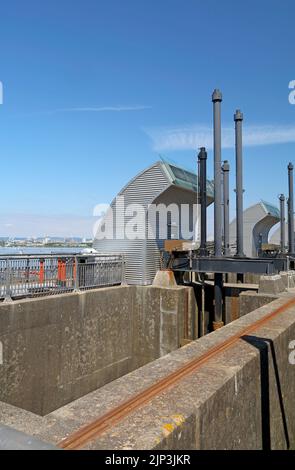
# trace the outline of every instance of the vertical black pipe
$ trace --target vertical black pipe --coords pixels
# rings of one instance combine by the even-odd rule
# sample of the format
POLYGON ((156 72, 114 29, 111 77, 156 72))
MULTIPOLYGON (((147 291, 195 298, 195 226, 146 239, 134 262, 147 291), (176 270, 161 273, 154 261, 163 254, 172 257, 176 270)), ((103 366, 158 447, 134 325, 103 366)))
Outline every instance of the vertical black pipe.
MULTIPOLYGON (((222 193, 221 170, 221 109, 222 95, 219 90, 215 89, 212 96, 213 108, 213 121, 214 125, 213 129, 214 143, 214 236, 215 256, 218 257, 222 256, 222 193)), ((214 316, 213 329, 219 328, 223 325, 222 318, 222 298, 223 276, 221 273, 215 273, 214 288, 214 299, 215 303, 214 308, 214 316)))
POLYGON ((293 184, 293 164, 290 162, 288 165, 288 180, 289 188, 288 209, 288 221, 289 249, 289 253, 294 253, 294 205, 293 184))
POLYGON ((234 115, 235 127, 235 141, 236 163, 236 226, 237 250, 236 255, 239 257, 244 257, 243 238, 243 173, 242 150, 242 128, 243 114, 238 109, 234 115))
POLYGON ((285 198, 284 194, 282 194, 279 196, 280 204, 280 247, 281 253, 284 253, 285 251, 285 198))
POLYGON ((199 191, 201 210, 201 219, 200 230, 201 234, 200 245, 200 256, 206 256, 207 254, 206 241, 207 243, 207 216, 206 212, 207 208, 207 181, 206 168, 207 154, 206 150, 203 146, 198 154, 199 170, 199 191))
POLYGON ((213 330, 215 330, 223 326, 222 303, 223 305, 223 275, 220 273, 215 273, 214 288, 214 303, 215 301, 214 309, 214 313, 213 330))
POLYGON ((213 109, 213 121, 214 125, 213 129, 214 133, 214 234, 215 256, 222 257, 222 195, 221 172, 221 109, 222 95, 219 90, 215 89, 212 95, 213 109))
POLYGON ((223 173, 223 193, 224 215, 224 254, 225 256, 229 256, 230 252, 229 245, 229 173, 230 167, 228 161, 224 161, 224 163, 222 167, 223 173))

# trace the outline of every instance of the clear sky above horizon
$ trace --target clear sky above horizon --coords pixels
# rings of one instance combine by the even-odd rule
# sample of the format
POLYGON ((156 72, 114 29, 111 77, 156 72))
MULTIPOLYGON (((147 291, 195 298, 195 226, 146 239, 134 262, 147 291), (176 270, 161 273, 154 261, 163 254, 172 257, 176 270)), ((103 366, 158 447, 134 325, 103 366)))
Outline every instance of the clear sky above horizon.
POLYGON ((288 83, 295 78, 293 55, 295 2, 267 0, 241 2, 229 0, 148 0, 54 0, 43 2, 35 0, 2 0, 1 5, 0 47, 0 80, 3 85, 4 102, 0 107, 1 215, 7 215, 6 227, 0 227, 0 236, 17 230, 9 226, 9 216, 13 214, 52 216, 91 216, 95 204, 109 202, 129 179, 159 158, 159 154, 191 169, 195 167, 197 148, 206 144, 209 154, 208 177, 213 175, 212 140, 211 136, 212 118, 211 94, 215 87, 223 92, 222 121, 224 130, 222 158, 229 160, 231 167, 231 214, 235 215, 234 182, 233 113, 238 107, 243 111, 245 132, 244 167, 245 207, 262 199, 277 204, 278 193, 287 193, 287 163, 295 159, 295 106, 288 102, 288 83))

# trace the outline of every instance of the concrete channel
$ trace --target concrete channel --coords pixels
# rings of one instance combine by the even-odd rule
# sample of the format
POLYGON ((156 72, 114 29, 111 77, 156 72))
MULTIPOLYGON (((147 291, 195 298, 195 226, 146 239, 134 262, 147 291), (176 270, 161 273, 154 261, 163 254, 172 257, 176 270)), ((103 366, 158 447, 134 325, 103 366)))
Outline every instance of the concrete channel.
MULTIPOLYGON (((225 298, 224 306, 225 326, 200 338, 198 328, 198 288, 190 286, 159 287, 155 286, 121 286, 33 299, 25 299, 0 305, 0 340, 3 345, 3 364, 0 369, 0 422, 14 432, 22 433, 19 438, 21 442, 31 441, 31 447, 54 446, 58 448, 73 449, 283 449, 295 447, 295 410, 294 406, 295 370, 289 359, 291 342, 295 339, 295 300, 294 273, 263 277, 255 284, 237 286, 233 283, 224 286, 225 298)), ((208 280, 208 299, 213 287, 208 280)), ((4 443, 0 433, 0 447, 4 443)))

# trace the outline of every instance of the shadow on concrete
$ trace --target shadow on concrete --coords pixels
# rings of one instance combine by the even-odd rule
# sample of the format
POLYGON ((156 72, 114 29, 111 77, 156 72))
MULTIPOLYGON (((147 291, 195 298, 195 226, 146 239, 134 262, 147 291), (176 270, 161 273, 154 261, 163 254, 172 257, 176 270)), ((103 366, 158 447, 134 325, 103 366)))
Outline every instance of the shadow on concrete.
POLYGON ((261 393, 261 409, 262 417, 261 421, 262 425, 262 446, 263 450, 271 450, 270 415, 270 400, 269 391, 270 387, 269 380, 269 350, 270 352, 274 370, 277 392, 283 425, 286 448, 289 449, 290 445, 287 423, 282 394, 279 373, 273 341, 268 338, 261 338, 253 336, 247 336, 247 335, 240 338, 258 349, 260 354, 261 393))

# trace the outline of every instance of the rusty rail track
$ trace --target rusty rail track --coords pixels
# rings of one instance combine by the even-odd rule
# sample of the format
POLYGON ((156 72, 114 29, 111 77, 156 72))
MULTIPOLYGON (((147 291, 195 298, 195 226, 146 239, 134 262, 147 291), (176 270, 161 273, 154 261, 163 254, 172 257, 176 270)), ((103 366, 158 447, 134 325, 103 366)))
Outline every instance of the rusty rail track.
POLYGON ((251 333, 291 307, 295 305, 295 298, 290 300, 265 316, 226 340, 211 348, 199 357, 188 362, 175 371, 141 392, 130 398, 111 410, 89 424, 81 428, 60 442, 58 446, 67 450, 73 450, 78 449, 97 437, 127 416, 148 402, 161 393, 174 385, 182 379, 193 372, 209 360, 232 346, 239 341, 242 337, 251 333))

